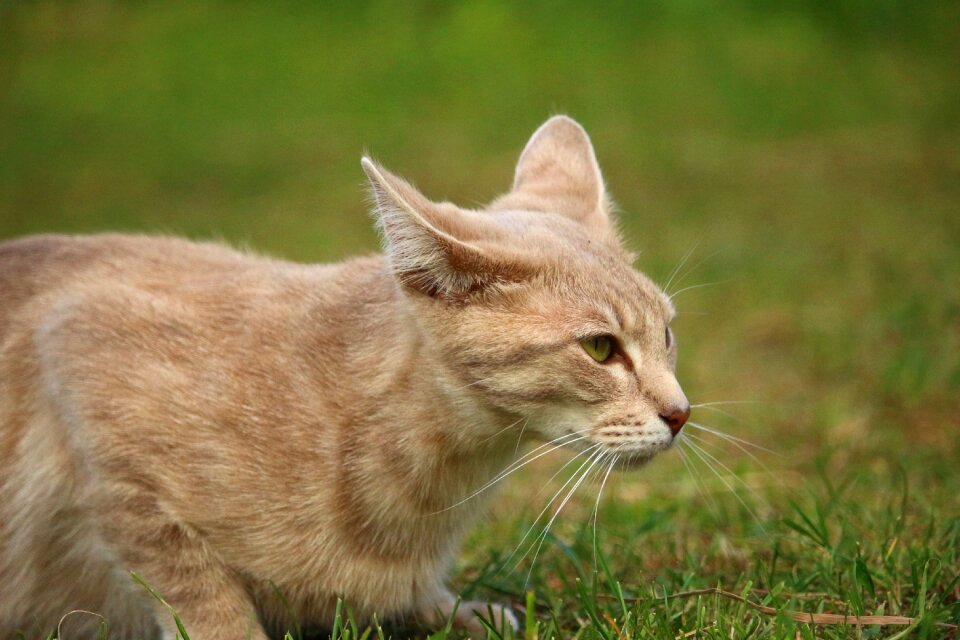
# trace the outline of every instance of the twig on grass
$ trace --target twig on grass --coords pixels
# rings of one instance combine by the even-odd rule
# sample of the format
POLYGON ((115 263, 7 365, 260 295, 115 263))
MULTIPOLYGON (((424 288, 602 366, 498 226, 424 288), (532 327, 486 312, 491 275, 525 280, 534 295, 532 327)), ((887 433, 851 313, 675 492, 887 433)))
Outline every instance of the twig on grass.
MULTIPOLYGON (((762 605, 737 594, 717 588, 707 588, 666 595, 664 600, 671 598, 686 598, 704 595, 719 595, 742 603, 767 615, 783 615, 797 622, 824 625, 840 625, 844 624, 853 626, 876 625, 910 625, 920 622, 919 618, 900 616, 853 615, 825 613, 812 613, 790 610, 779 610, 773 607, 762 605)), ((936 621, 935 625, 943 628, 958 629, 957 625, 936 621)), ((612 599, 616 597, 605 594, 598 594, 602 597, 612 599)), ((635 601, 644 599, 637 597, 624 599, 635 601)))
MULTIPOLYGON (((665 602, 672 598, 682 599, 705 595, 717 595, 740 602, 764 614, 772 616, 783 615, 797 622, 820 625, 839 625, 862 626, 876 625, 885 626, 906 626, 920 623, 920 618, 901 616, 854 615, 825 613, 813 613, 791 610, 782 610, 757 603, 740 595, 717 588, 706 588, 665 595, 663 599, 657 598, 657 602, 665 602)), ((511 591, 492 585, 484 585, 494 590, 518 600, 519 596, 511 591)), ((935 626, 956 631, 959 625, 942 622, 934 622, 935 626)), ((636 602, 647 600, 648 598, 637 596, 624 596, 623 601, 636 602)), ((607 594, 597 594, 598 598, 609 600, 619 600, 619 596, 607 594)), ((808 597, 813 594, 803 594, 808 597)))

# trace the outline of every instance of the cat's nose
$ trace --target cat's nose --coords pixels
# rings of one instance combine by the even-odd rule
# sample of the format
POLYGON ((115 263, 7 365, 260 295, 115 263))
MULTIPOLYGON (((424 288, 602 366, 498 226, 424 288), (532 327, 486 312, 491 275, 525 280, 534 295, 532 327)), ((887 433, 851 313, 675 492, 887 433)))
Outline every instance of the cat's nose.
POLYGON ((674 437, 678 434, 690 416, 690 406, 686 404, 681 407, 671 407, 668 413, 660 414, 660 416, 669 427, 674 437))

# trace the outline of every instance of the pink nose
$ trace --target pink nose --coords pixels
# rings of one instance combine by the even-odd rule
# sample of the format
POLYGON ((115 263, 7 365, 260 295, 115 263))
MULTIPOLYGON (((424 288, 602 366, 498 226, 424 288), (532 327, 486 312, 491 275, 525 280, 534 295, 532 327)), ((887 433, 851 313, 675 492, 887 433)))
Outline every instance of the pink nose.
POLYGON ((690 408, 688 404, 682 407, 675 407, 671 408, 670 413, 662 414, 659 416, 666 422, 674 437, 678 434, 689 418, 690 414, 690 408))

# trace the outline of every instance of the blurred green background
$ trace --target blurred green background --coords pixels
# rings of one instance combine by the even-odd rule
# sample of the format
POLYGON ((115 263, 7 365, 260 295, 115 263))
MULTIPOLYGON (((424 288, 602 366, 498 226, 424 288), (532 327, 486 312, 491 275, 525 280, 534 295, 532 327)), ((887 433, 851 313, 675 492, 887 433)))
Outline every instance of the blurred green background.
MULTIPOLYGON (((785 453, 770 464, 806 478, 814 466, 834 475, 859 470, 862 506, 878 501, 898 470, 905 470, 931 508, 957 516, 960 487, 960 32, 960 2, 787 0, 783 2, 686 0, 595 3, 482 1, 465 3, 86 2, 7 2, 0 5, 0 239, 35 232, 149 231, 221 238, 294 260, 323 261, 376 250, 358 158, 366 150, 432 196, 474 207, 508 188, 515 160, 530 133, 550 114, 567 112, 590 131, 632 248, 643 251, 638 265, 660 282, 691 249, 680 286, 716 283, 679 294, 680 377, 692 401, 749 400, 723 428, 785 453)), ((669 481, 683 468, 675 460, 656 464, 639 482, 669 481)))
POLYGON ((682 285, 724 281, 680 296, 681 368, 692 398, 764 400, 778 407, 788 400, 792 431, 853 419, 874 428, 881 414, 900 432, 957 446, 960 330, 960 6, 956 2, 842 1, 565 3, 561 2, 381 3, 85 2, 7 2, 0 12, 0 238, 45 231, 143 230, 223 239, 296 260, 332 260, 376 249, 358 159, 367 150, 429 194, 473 207, 508 187, 514 161, 530 133, 551 113, 569 113, 591 133, 628 238, 642 253, 640 266, 661 281, 688 250, 696 247, 687 267, 704 260, 682 285))

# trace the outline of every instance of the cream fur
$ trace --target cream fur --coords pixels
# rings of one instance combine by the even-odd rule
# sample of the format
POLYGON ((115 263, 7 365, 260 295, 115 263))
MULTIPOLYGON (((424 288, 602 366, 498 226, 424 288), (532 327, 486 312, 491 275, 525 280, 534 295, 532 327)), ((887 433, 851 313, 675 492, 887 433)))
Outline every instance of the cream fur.
MULTIPOLYGON (((171 617, 128 578, 135 570, 178 610, 194 640, 260 638, 291 623, 270 582, 277 584, 300 620, 329 625, 338 595, 346 598, 360 617, 415 618, 436 625, 454 603, 444 583, 459 540, 490 493, 450 510, 512 461, 521 422, 528 438, 552 438, 589 427, 587 443, 619 448, 637 465, 670 445, 673 436, 661 416, 688 406, 674 376, 675 352, 663 343, 673 307, 661 291, 633 267, 615 232, 600 171, 586 132, 570 118, 554 117, 537 130, 520 159, 513 189, 484 211, 431 202, 407 183, 365 158, 386 255, 308 267, 173 238, 117 235, 31 237, 0 244, 0 637, 46 633, 73 608, 106 615, 115 638, 175 637, 171 617), (587 356, 577 340, 600 332, 618 337, 624 356, 601 365, 587 356)), ((90 616, 72 615, 65 621, 74 637, 85 637, 97 624, 90 616)), ((469 604, 462 606, 457 621, 475 626, 469 604)))

